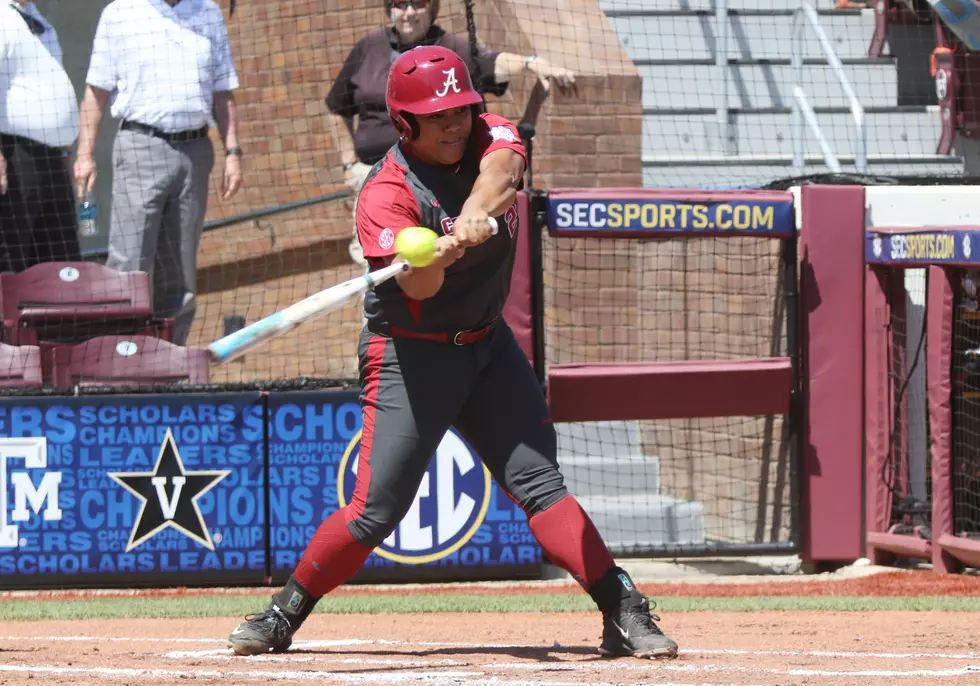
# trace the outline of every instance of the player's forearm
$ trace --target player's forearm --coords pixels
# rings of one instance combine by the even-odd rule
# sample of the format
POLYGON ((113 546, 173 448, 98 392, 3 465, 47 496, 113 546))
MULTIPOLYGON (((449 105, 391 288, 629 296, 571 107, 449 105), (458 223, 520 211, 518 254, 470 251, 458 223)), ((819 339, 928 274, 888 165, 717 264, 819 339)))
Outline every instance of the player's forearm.
POLYGON ((237 130, 237 109, 234 94, 230 91, 223 91, 214 93, 214 111, 220 134, 226 149, 238 147, 237 130))
MULTIPOLYGON (((464 253, 454 236, 442 236, 436 241, 432 264, 425 267, 416 267, 409 271, 396 276, 396 280, 406 295, 415 300, 424 300, 437 294, 444 282, 444 270, 464 253)), ((394 256, 385 259, 386 264, 390 264, 394 260, 394 256)))
POLYGON ((424 268, 414 268, 409 272, 398 275, 396 279, 404 293, 412 299, 421 301, 435 296, 442 287, 444 280, 444 267, 437 265, 432 265, 424 268))
POLYGON ((103 120, 111 92, 87 85, 80 109, 80 127, 78 143, 78 157, 93 157, 97 136, 103 120))
POLYGON ((467 208, 481 210, 491 217, 502 214, 516 202, 517 188, 521 178, 516 169, 511 169, 499 167, 492 167, 481 172, 474 185, 470 195, 463 207, 464 212, 467 208))

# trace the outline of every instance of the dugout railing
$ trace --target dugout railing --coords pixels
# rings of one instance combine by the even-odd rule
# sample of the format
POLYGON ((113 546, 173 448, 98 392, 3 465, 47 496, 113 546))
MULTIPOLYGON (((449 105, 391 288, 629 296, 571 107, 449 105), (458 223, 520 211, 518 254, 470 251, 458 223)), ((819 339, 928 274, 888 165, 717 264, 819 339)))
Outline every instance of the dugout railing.
POLYGON ((800 433, 797 283, 797 235, 792 194, 779 191, 728 192, 561 188, 534 196, 532 274, 540 278, 534 289, 536 362, 559 434, 559 461, 586 475, 580 496, 616 555, 693 556, 786 553, 799 551, 798 442, 800 433))

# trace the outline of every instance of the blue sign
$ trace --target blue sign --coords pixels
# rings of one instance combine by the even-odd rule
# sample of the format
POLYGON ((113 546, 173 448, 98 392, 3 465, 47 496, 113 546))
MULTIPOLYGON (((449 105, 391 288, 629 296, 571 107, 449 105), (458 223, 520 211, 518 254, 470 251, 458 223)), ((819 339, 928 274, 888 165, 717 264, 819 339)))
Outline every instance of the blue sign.
POLYGON ((345 391, 277 393, 269 396, 269 422, 268 433, 271 570, 292 573, 306 546, 322 521, 339 507, 337 497, 338 469, 348 445, 361 430, 361 412, 356 392, 345 391))
MULTIPOLYGON (((442 568, 460 577, 459 568, 484 568, 480 575, 488 576, 488 569, 540 566, 543 557, 523 512, 495 483, 477 455, 454 429, 444 436, 418 488, 410 510, 366 562, 363 568, 377 578, 403 579, 407 569, 434 578, 442 568)), ((356 392, 297 392, 271 395, 269 399, 269 442, 270 528, 273 572, 292 572, 317 526, 332 512, 350 502, 356 486, 361 433, 361 413, 356 392), (288 469, 294 475, 286 488, 288 469), (281 494, 277 492, 277 482, 283 483, 281 494)))
POLYGON ((755 200, 731 198, 723 201, 696 201, 661 199, 631 199, 627 197, 612 199, 571 198, 550 196, 547 201, 547 221, 550 232, 560 235, 595 235, 624 236, 649 234, 706 235, 761 236, 777 238, 788 238, 794 235, 794 214, 792 200, 755 200))
POLYGON ((865 238, 865 261, 871 264, 895 264, 914 265, 947 264, 973 265, 980 264, 980 231, 964 230, 954 230, 950 231, 911 229, 907 232, 897 233, 879 233, 867 230, 865 238))
POLYGON ((183 581, 260 581, 265 574, 264 473, 264 407, 258 393, 203 396, 182 395, 110 396, 71 398, 24 398, 0 406, 0 544, 0 572, 6 586, 78 582, 140 584, 175 575, 183 581))

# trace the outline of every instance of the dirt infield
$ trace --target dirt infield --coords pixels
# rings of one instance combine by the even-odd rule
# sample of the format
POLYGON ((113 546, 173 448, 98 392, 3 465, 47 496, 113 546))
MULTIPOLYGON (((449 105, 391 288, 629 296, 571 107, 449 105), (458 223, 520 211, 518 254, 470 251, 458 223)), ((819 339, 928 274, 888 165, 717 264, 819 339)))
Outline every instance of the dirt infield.
POLYGON ((439 686, 558 686, 562 684, 797 685, 836 686, 846 684, 972 684, 980 682, 980 645, 971 613, 786 613, 690 613, 664 616, 663 627, 682 644, 678 658, 668 661, 600 658, 596 651, 601 622, 596 614, 537 614, 313 615, 285 655, 244 658, 233 656, 223 640, 238 619, 178 620, 118 620, 79 622, 7 622, 0 632, 0 684, 216 684, 270 682, 370 683, 375 684, 422 682, 439 686))

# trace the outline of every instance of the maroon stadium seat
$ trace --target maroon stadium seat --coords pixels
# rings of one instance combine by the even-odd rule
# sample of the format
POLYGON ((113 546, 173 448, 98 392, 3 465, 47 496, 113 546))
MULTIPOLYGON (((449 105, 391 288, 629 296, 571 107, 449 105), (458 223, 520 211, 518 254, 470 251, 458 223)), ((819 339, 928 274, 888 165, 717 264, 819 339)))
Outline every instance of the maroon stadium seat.
POLYGON ((41 355, 38 346, 13 346, 0 343, 0 388, 38 388, 42 387, 41 355))
POLYGON ((0 273, 0 312, 3 322, 3 343, 36 345, 41 341, 79 342, 93 336, 121 333, 155 335, 169 340, 172 321, 153 320, 148 274, 141 272, 119 272, 98 264, 86 262, 51 262, 35 265, 19 273, 8 272, 0 273))
POLYGON ((93 338, 77 345, 60 347, 54 350, 53 382, 56 387, 81 386, 114 386, 175 384, 179 383, 206 384, 209 378, 209 357, 205 348, 183 347, 152 336, 134 335, 111 335, 93 338))

